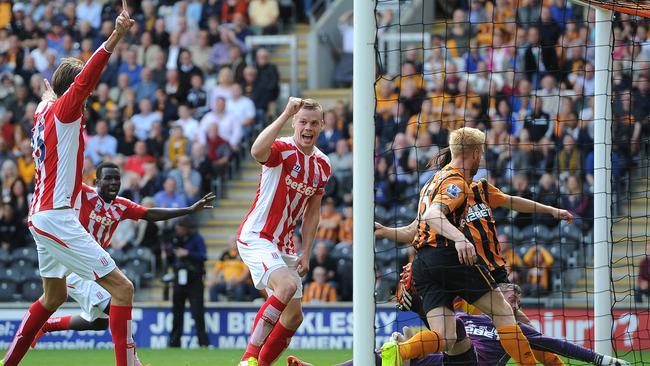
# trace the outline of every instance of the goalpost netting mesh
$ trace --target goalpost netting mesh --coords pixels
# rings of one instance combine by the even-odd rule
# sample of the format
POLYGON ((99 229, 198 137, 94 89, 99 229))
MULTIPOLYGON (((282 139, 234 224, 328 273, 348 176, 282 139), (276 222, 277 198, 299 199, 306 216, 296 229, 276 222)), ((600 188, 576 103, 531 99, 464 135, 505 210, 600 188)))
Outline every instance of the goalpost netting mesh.
MULTIPOLYGON (((461 127, 477 127, 487 134, 484 160, 474 180, 485 179, 508 195, 520 196, 570 211, 576 220, 571 225, 540 213, 518 213, 501 207, 490 210, 496 221, 495 233, 511 280, 523 289, 522 307, 534 326, 546 335, 563 339, 593 349, 594 333, 593 225, 594 221, 594 100, 604 90, 595 90, 595 5, 614 10, 610 25, 612 29, 610 70, 611 82, 611 167, 611 243, 612 343, 617 354, 639 365, 650 361, 650 343, 650 269, 648 237, 650 206, 649 189, 650 43, 647 1, 635 1, 491 0, 419 1, 377 0, 376 5, 377 32, 376 45, 377 66, 376 91, 375 220, 391 228, 410 224, 417 215, 418 192, 437 170, 427 164, 448 142, 449 132, 461 127)), ((377 317, 375 327, 378 347, 404 325, 423 325, 416 314, 395 310, 395 291, 402 268, 416 253, 412 246, 377 237, 375 251, 377 317)), ((582 364, 569 359, 566 364, 582 364)))

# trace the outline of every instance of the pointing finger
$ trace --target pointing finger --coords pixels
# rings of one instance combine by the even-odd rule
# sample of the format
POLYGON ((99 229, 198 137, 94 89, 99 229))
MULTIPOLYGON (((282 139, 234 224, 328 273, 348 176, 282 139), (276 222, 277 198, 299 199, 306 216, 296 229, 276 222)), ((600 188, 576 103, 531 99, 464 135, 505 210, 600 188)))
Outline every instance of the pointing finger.
POLYGON ((127 17, 128 17, 128 7, 127 0, 122 0, 122 4, 123 12, 125 12, 127 17))

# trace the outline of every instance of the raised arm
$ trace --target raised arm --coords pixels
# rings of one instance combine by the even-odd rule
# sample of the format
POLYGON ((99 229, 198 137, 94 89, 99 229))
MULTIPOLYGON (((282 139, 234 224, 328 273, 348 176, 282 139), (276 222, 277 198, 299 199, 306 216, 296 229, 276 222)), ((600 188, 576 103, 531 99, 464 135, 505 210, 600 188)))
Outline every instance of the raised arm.
POLYGON ((418 221, 414 219, 409 225, 398 227, 393 228, 384 226, 376 222, 375 223, 375 235, 382 238, 386 238, 394 241, 400 243, 411 243, 417 233, 417 227, 418 221))
POLYGON ((566 220, 570 225, 573 221, 573 215, 569 212, 565 210, 542 204, 532 200, 516 196, 505 195, 506 197, 503 206, 518 212, 529 213, 537 213, 550 214, 555 218, 561 220, 566 220))
POLYGON ((142 219, 153 222, 158 221, 162 221, 188 215, 200 211, 205 208, 213 208, 208 204, 217 197, 211 192, 189 207, 181 208, 149 208, 142 219))
POLYGON ((278 136, 283 127, 288 120, 299 111, 303 103, 302 99, 298 98, 290 97, 285 109, 277 119, 262 131, 253 144, 251 148, 251 154, 255 160, 263 164, 267 162, 271 154, 271 146, 278 136))
POLYGON ((124 37, 135 22, 130 17, 127 11, 122 11, 115 21, 115 29, 104 43, 95 52, 84 66, 79 74, 75 77, 73 82, 54 104, 54 109, 56 117, 63 123, 70 123, 78 120, 83 113, 83 105, 94 89, 117 43, 124 37))

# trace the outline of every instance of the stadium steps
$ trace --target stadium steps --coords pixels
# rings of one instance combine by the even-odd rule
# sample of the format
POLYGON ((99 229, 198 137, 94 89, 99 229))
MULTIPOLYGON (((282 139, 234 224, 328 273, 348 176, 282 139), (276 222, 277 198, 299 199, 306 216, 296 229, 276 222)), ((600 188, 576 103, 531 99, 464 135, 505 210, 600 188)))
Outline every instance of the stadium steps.
MULTIPOLYGON (((298 87, 301 90, 305 88, 307 83, 308 65, 308 47, 307 47, 309 31, 309 25, 303 24, 297 24, 291 34, 295 34, 298 38, 297 42, 298 54, 297 63, 298 69, 297 73, 298 87)), ((287 85, 291 85, 291 66, 290 47, 287 45, 283 45, 279 46, 275 46, 272 51, 270 61, 277 66, 280 76, 280 82, 287 85)))
POLYGON ((333 88, 331 89, 327 89, 305 90, 301 93, 303 98, 311 98, 316 100, 326 109, 333 107, 337 101, 342 100, 348 102, 352 100, 352 88, 333 88))

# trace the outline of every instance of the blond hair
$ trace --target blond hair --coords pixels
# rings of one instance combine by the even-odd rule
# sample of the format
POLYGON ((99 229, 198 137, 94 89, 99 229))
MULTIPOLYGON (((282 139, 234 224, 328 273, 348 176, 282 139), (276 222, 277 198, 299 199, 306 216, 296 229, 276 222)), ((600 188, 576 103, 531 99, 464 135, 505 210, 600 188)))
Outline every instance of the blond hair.
POLYGON ((499 283, 498 286, 501 291, 513 291, 516 295, 521 295, 522 291, 520 286, 516 284, 510 283, 499 283))
POLYGON ((323 119, 323 109, 320 103, 313 99, 309 98, 301 100, 303 101, 303 103, 301 109, 312 110, 318 111, 321 115, 321 119, 323 119))
POLYGON ((449 145, 452 157, 463 156, 468 152, 472 152, 482 147, 485 142, 486 134, 476 128, 464 127, 451 132, 449 139, 449 145))

